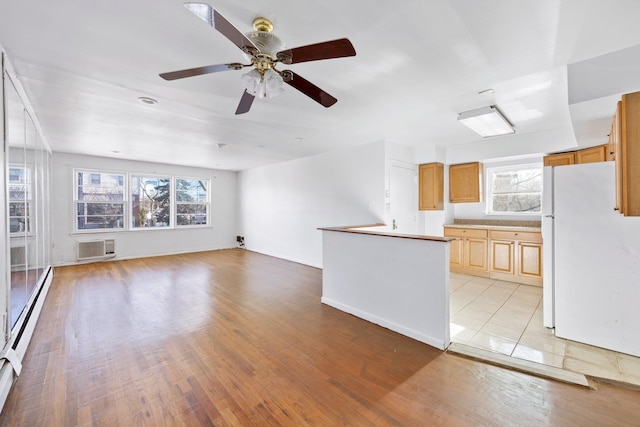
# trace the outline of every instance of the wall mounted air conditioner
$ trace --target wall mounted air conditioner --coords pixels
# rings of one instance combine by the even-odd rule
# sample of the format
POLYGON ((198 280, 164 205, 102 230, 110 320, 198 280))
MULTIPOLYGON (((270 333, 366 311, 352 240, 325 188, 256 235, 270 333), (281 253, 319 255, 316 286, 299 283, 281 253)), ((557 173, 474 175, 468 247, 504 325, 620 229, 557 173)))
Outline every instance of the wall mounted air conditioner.
POLYGON ((82 241, 77 241, 77 261, 111 258, 115 257, 115 241, 111 238, 106 240, 82 241))

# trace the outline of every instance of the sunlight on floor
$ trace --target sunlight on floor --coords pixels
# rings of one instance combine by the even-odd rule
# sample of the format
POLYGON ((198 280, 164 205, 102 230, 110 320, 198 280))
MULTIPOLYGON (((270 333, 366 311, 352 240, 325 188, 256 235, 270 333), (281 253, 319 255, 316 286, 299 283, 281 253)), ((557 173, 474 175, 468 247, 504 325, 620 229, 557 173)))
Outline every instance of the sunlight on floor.
POLYGON ((551 329, 544 328, 542 318, 542 288, 486 278, 451 273, 450 280, 450 330, 452 342, 459 343, 520 359, 569 370, 587 375, 640 385, 640 358, 556 337, 551 329))

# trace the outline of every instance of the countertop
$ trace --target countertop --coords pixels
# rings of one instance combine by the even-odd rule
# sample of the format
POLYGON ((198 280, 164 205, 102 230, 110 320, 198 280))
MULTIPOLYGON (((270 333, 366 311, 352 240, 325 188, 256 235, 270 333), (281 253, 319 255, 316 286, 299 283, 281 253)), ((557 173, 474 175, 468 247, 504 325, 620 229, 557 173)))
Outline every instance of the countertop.
POLYGON ((345 232, 348 233, 361 234, 374 235, 398 238, 421 240, 426 240, 442 242, 448 242, 454 239, 447 237, 442 237, 422 235, 408 234, 396 233, 384 231, 366 230, 367 226, 372 228, 386 225, 384 224, 371 224, 369 225, 348 226, 336 227, 319 227, 318 230, 325 231, 345 232))
POLYGON ((541 232, 541 227, 522 226, 506 225, 500 225, 472 224, 461 224, 445 224, 444 227, 451 228, 477 229, 489 229, 509 231, 535 232, 541 232))

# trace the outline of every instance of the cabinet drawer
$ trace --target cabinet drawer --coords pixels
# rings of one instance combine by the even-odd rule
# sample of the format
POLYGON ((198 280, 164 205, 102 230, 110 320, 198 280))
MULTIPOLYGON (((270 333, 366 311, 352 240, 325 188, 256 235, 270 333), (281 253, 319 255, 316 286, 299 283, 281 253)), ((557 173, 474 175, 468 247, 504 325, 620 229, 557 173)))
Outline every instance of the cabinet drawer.
POLYGON ((490 238, 496 240, 503 240, 524 241, 529 242, 542 243, 542 238, 541 233, 535 232, 508 231, 495 230, 490 230, 490 238))
POLYGON ((484 229, 471 229, 453 228, 449 228, 445 227, 444 234, 447 237, 458 237, 481 238, 487 238, 488 234, 488 230, 484 229))

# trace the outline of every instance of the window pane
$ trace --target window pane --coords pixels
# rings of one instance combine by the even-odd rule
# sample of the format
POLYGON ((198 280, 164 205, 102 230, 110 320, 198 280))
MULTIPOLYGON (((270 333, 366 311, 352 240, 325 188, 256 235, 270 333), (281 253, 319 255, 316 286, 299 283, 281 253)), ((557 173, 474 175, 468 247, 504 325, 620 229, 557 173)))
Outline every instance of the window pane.
POLYGON ((204 202, 208 201, 207 192, 208 184, 208 180, 186 179, 176 179, 176 197, 178 202, 204 202))
POLYGON ((160 178, 156 177, 149 177, 133 176, 131 180, 131 192, 132 214, 131 222, 133 228, 148 227, 169 227, 171 224, 171 208, 170 191, 171 179, 167 177, 160 178))
POLYGON ((78 230, 97 229, 122 229, 124 226, 124 216, 87 216, 85 217, 78 217, 78 230))
POLYGON ((124 201, 124 185, 123 175, 103 173, 98 174, 94 173, 78 172, 78 177, 77 186, 78 184, 77 200, 100 201, 124 201))
POLYGON ((541 197, 540 193, 520 193, 516 194, 501 194, 493 196, 493 205, 492 207, 494 212, 540 212, 541 206, 541 197))
POLYGON ((176 179, 176 198, 177 202, 176 211, 176 225, 181 226, 205 225, 209 224, 208 215, 209 198, 208 191, 210 180, 194 179, 176 179))
POLYGON ((115 173, 77 171, 76 178, 77 191, 76 196, 77 203, 76 210, 78 230, 99 229, 124 229, 124 215, 125 211, 124 202, 125 198, 124 189, 124 175, 115 173))
POLYGON ((524 165, 517 165, 509 168, 488 169, 488 175, 490 179, 489 187, 488 208, 488 213, 539 213, 541 209, 542 173, 542 169, 540 166, 524 165))
POLYGON ((533 192, 540 192, 542 188, 542 174, 540 168, 536 169, 526 169, 514 171, 508 171, 494 172, 492 178, 492 191, 495 193, 533 192))

